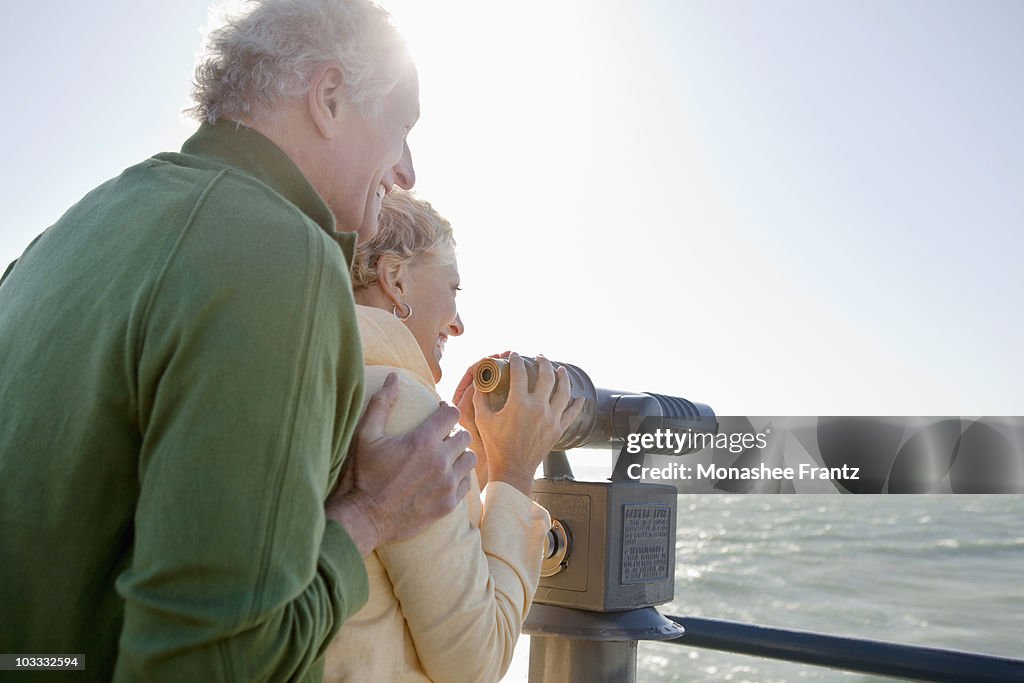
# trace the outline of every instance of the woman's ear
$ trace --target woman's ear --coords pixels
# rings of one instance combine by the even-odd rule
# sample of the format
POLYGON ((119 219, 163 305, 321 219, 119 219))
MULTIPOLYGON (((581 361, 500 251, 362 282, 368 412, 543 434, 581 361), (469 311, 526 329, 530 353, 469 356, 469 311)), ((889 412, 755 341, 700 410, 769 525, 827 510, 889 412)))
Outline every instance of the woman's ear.
POLYGON ((393 305, 403 308, 406 304, 406 294, 408 270, 407 264, 391 254, 383 254, 379 257, 377 266, 378 278, 378 284, 381 290, 393 305))

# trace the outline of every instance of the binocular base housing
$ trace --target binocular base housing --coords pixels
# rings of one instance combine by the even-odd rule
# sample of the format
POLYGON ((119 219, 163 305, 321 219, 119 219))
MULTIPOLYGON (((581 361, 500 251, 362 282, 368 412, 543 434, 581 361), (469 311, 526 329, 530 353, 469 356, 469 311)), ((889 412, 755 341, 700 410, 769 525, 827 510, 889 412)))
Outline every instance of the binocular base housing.
POLYGON ((535 603, 602 612, 628 610, 666 603, 674 598, 674 585, 677 490, 673 486, 626 482, 580 482, 569 480, 540 479, 534 482, 534 500, 548 510, 553 520, 560 522, 568 537, 568 550, 557 573, 542 577, 534 599, 535 603))

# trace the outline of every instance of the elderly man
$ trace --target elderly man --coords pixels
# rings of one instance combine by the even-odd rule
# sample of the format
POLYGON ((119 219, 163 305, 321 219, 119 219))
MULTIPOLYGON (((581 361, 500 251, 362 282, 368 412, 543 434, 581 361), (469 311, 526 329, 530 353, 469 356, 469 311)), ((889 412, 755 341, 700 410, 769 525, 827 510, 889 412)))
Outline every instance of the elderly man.
POLYGON ((394 186, 410 188, 415 179, 406 137, 418 116, 417 74, 385 12, 364 0, 261 0, 210 36, 208 55, 196 72, 195 111, 204 122, 178 153, 158 154, 93 190, 37 239, 7 272, 0 287, 0 637, 0 653, 85 655, 85 680, 262 681, 319 680, 324 643, 366 599, 367 583, 362 557, 384 542, 409 536, 454 507, 467 491, 474 460, 465 433, 449 436, 458 412, 443 406, 420 429, 403 438, 384 437, 382 427, 395 396, 393 382, 378 394, 357 430, 363 371, 348 271, 356 238, 374 234, 382 196, 394 186), (354 452, 352 465, 338 477, 351 440, 354 452))

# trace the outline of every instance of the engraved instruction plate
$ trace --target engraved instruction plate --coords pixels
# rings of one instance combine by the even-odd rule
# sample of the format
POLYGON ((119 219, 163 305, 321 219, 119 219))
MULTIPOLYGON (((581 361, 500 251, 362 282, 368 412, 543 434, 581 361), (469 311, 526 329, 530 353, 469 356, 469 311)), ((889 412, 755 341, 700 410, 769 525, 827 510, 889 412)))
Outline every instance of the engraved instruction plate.
POLYGON ((623 511, 622 579, 624 584, 661 580, 669 577, 669 551, 672 507, 665 505, 639 504, 624 504, 623 511))

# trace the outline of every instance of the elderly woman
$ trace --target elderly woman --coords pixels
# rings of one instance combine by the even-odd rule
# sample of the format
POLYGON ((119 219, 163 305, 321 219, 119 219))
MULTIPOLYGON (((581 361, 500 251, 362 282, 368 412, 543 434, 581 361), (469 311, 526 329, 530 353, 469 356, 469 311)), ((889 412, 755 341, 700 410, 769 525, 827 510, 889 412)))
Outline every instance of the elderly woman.
MULTIPOLYGON (((371 591, 367 605, 346 622, 327 651, 325 681, 496 681, 505 673, 539 579, 543 539, 550 523, 546 511, 530 499, 533 474, 541 460, 582 407, 569 402, 569 380, 542 359, 536 390, 527 393, 523 361, 512 353, 513 390, 505 407, 495 414, 470 390, 461 398, 462 423, 474 437, 473 448, 488 479, 482 504, 478 481, 454 511, 413 539, 381 546, 366 559, 371 591)), ((397 372, 401 388, 385 432, 395 434, 417 427, 439 404, 435 384, 441 377, 440 363, 447 339, 464 333, 455 303, 460 282, 450 225, 429 204, 406 192, 395 190, 383 202, 379 234, 358 249, 352 275, 366 366, 366 395, 381 387, 388 373, 397 372)))

